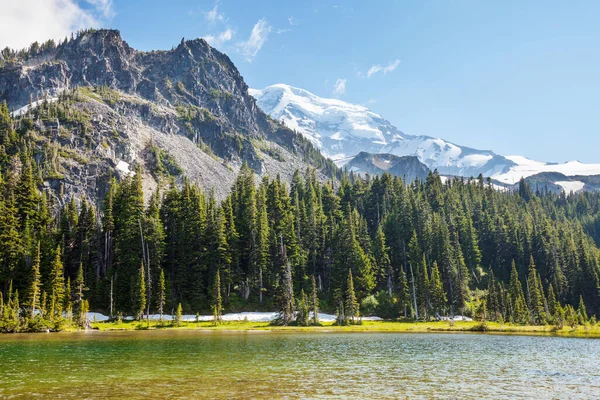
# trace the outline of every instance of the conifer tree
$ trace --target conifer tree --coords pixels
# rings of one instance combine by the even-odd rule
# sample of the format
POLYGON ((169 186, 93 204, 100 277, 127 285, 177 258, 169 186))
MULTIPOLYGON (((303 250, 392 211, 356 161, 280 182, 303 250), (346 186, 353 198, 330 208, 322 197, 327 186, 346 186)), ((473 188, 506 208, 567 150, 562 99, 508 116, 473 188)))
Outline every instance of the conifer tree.
POLYGON ((410 295, 410 291, 407 277, 405 272, 403 268, 401 268, 399 276, 398 285, 398 301, 402 315, 405 318, 412 316, 412 312, 410 310, 412 309, 410 295))
POLYGON ((213 286, 213 296, 212 303, 211 307, 213 312, 214 320, 215 325, 222 322, 222 305, 221 286, 220 273, 218 270, 215 275, 213 286))
POLYGON ((76 278, 74 282, 74 296, 75 308, 77 324, 80 326, 85 326, 86 320, 87 322, 86 307, 87 303, 84 298, 84 292, 88 290, 88 289, 85 285, 83 269, 82 263, 80 263, 76 278))
POLYGON ((36 314, 36 310, 39 305, 41 285, 40 280, 40 243, 38 242, 34 259, 31 268, 31 273, 29 287, 28 298, 30 313, 30 320, 33 320, 36 314))
POLYGON ((582 296, 580 296, 579 301, 578 310, 577 308, 577 313, 579 320, 579 324, 583 325, 588 321, 588 317, 585 304, 582 296))
POLYGON ((176 310, 175 319, 174 321, 176 326, 181 326, 182 320, 182 306, 179 302, 176 310))
POLYGON ((293 320, 295 312, 294 311, 294 301, 292 277, 291 265, 287 257, 287 251, 286 247, 283 243, 283 236, 280 237, 281 253, 281 267, 279 293, 280 315, 278 321, 283 325, 288 325, 293 320))
POLYGON ((141 320, 143 316, 146 306, 146 283, 143 262, 138 270, 138 274, 137 278, 135 282, 133 304, 133 309, 135 313, 135 317, 137 320, 141 320))
POLYGON ((164 307, 166 302, 165 293, 165 280, 164 271, 161 267, 160 271, 157 289, 157 309, 160 316, 160 322, 162 323, 163 319, 164 307))
POLYGON ((523 291, 522 285, 519 279, 515 264, 513 259, 510 280, 509 294, 511 307, 511 316, 514 322, 521 324, 527 323, 529 319, 529 313, 523 291))
POLYGON ((303 326, 307 326, 309 323, 309 314, 310 306, 308 302, 308 299, 303 289, 302 289, 298 300, 297 309, 296 321, 298 325, 303 326))
POLYGON ((441 279, 441 277, 437 263, 434 261, 432 268, 430 283, 430 294, 432 302, 433 309, 435 313, 439 314, 443 314, 446 302, 446 296, 441 279))
POLYGON ((65 298, 65 283, 63 273, 63 265, 61 259, 62 254, 60 245, 56 248, 55 257, 51 264, 50 273, 51 274, 50 281, 50 318, 61 318, 63 309, 63 305, 65 298))
POLYGON ((311 284, 312 290, 311 299, 311 303, 313 315, 313 324, 318 325, 319 323, 319 302, 317 289, 316 282, 314 275, 312 275, 311 278, 311 284))
POLYGON ((550 316, 554 316, 556 312, 557 304, 558 306, 557 301, 554 292, 553 286, 554 285, 550 284, 548 290, 547 300, 548 310, 550 316))
POLYGON ((359 303, 357 299, 355 294, 352 274, 352 270, 350 268, 348 271, 348 277, 346 290, 346 294, 345 309, 347 318, 350 320, 350 323, 357 323, 359 316, 359 303))
POLYGON ((531 322, 534 324, 541 324, 545 323, 545 314, 543 302, 544 298, 541 290, 536 268, 532 256, 530 260, 528 277, 527 281, 528 295, 528 304, 531 315, 531 322))
POLYGON ((73 318, 73 313, 72 292, 71 281, 70 277, 67 277, 65 288, 64 304, 63 309, 65 312, 66 319, 69 325, 72 324, 73 318))

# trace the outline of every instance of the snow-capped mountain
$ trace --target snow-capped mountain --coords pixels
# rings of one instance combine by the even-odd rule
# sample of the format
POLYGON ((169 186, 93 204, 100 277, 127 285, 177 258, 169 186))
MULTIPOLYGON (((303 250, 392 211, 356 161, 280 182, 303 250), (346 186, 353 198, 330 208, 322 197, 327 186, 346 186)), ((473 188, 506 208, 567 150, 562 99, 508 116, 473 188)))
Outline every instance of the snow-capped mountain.
POLYGON ((283 84, 276 84, 261 90, 250 89, 249 93, 256 99, 259 107, 273 118, 281 121, 289 127, 303 134, 328 157, 334 160, 339 166, 343 166, 361 152, 378 154, 387 153, 399 156, 415 156, 431 170, 437 169, 442 175, 475 176, 481 174, 506 184, 513 184, 523 177, 527 177, 544 172, 558 172, 567 176, 587 176, 600 174, 600 164, 584 164, 577 161, 571 161, 560 164, 534 161, 520 156, 501 156, 489 150, 479 150, 455 144, 439 138, 409 135, 402 132, 381 116, 360 105, 352 104, 336 99, 322 98, 302 89, 283 84))

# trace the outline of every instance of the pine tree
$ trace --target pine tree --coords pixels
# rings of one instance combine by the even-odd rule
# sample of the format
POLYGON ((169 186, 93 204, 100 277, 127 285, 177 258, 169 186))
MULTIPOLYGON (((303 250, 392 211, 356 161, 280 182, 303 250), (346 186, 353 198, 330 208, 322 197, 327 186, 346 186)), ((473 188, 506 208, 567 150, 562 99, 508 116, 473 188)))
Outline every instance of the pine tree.
POLYGON ((32 264, 31 271, 30 281, 29 285, 28 300, 30 312, 30 320, 34 321, 33 320, 36 314, 36 310, 39 305, 41 285, 40 280, 40 244, 38 241, 35 257, 32 264))
POLYGON ((222 305, 221 286, 220 273, 221 272, 217 271, 214 281, 213 286, 213 296, 211 308, 212 308, 214 319, 214 324, 216 325, 222 322, 222 305))
POLYGON ((160 271, 158 284, 157 291, 158 291, 157 296, 157 309, 160 316, 159 320, 162 324, 163 320, 164 307, 166 302, 165 293, 165 280, 164 271, 161 267, 160 271))
POLYGON ((548 290, 547 300, 548 310, 550 316, 554 316, 555 315, 557 306, 558 306, 556 298, 554 292, 553 286, 554 285, 550 284, 548 290))
POLYGON ((309 323, 309 314, 310 306, 306 295, 303 289, 302 289, 298 300, 297 309, 296 321, 298 325, 303 326, 307 326, 309 323))
POLYGON ((315 275, 311 276, 311 284, 312 288, 311 303, 313 315, 313 324, 318 326, 319 322, 319 302, 317 290, 316 281, 314 276, 315 275))
POLYGON ((531 322, 534 324, 545 324, 545 312, 543 302, 544 297, 540 287, 537 271, 532 257, 531 256, 527 281, 528 295, 528 304, 531 315, 531 322))
POLYGON ((72 292, 71 281, 70 277, 67 277, 65 288, 65 292, 63 309, 65 312, 66 319, 68 324, 71 325, 73 320, 73 313, 72 292))
POLYGON ((286 247, 283 243, 283 236, 280 237, 281 251, 281 262, 280 285, 279 292, 280 316, 277 321, 283 325, 288 325, 293 320, 295 312, 294 311, 294 300, 293 291, 292 274, 290 262, 288 260, 286 247))
POLYGON ((529 313, 523 291, 522 285, 519 279, 515 264, 513 259, 510 280, 509 295, 511 307, 511 317, 515 323, 524 324, 529 321, 529 313))
POLYGON ((434 262, 432 269, 430 283, 430 293, 432 302, 433 310, 438 314, 443 314, 446 302, 446 296, 441 279, 441 277, 437 263, 438 262, 434 262))
POLYGON ((359 303, 357 299, 355 294, 352 274, 352 270, 350 268, 348 271, 348 277, 346 291, 345 307, 347 319, 349 317, 350 323, 354 323, 358 322, 359 314, 359 303))
POLYGON ((146 284, 144 268, 143 262, 138 270, 138 275, 136 281, 135 280, 133 309, 135 313, 135 318, 140 321, 143 317, 146 306, 146 284))
POLYGON ((580 296, 579 303, 577 311, 577 313, 579 320, 579 324, 583 325, 588 321, 588 317, 585 304, 582 296, 580 296))
POLYGON ((80 262, 80 264, 76 278, 74 282, 74 288, 75 310, 77 318, 76 319, 78 325, 84 327, 86 323, 87 319, 86 310, 86 302, 84 298, 84 294, 88 289, 85 285, 83 269, 83 266, 80 262))
POLYGON ((179 302, 176 311, 176 313, 174 321, 176 326, 181 326, 182 320, 182 306, 179 302))
POLYGON ((51 265, 50 272, 51 275, 50 280, 50 318, 53 319, 62 317, 63 305, 65 297, 65 283, 63 273, 63 265, 61 259, 62 254, 60 245, 56 248, 55 257, 51 265))

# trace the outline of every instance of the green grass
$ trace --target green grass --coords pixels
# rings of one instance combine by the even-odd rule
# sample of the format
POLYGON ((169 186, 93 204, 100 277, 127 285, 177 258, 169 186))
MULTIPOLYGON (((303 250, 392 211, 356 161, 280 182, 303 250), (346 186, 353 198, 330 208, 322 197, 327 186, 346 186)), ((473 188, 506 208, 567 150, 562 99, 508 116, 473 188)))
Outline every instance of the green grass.
MULTIPOLYGON (((462 322, 458 321, 451 325, 448 321, 431 322, 405 322, 383 321, 363 321, 361 325, 336 326, 331 323, 324 323, 320 326, 272 326, 267 322, 235 321, 224 322, 216 326, 211 322, 182 322, 180 326, 173 326, 169 320, 160 324, 156 321, 141 321, 123 321, 119 322, 97 322, 92 324, 93 328, 103 331, 118 330, 173 329, 187 329, 225 331, 279 331, 302 332, 396 332, 400 333, 453 332, 482 332, 481 323, 477 321, 462 322)), ((583 337, 600 337, 600 326, 580 325, 573 328, 569 326, 558 330, 553 326, 527 326, 508 324, 500 324, 493 322, 487 322, 485 326, 485 333, 492 333, 534 335, 549 335, 583 337)))

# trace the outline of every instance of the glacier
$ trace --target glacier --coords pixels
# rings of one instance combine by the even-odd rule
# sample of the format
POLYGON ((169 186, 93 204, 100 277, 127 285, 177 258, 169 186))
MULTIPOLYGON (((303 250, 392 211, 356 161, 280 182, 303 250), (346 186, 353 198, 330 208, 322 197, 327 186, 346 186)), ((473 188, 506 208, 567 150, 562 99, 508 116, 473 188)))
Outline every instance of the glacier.
MULTIPOLYGON (((549 163, 531 160, 521 156, 505 156, 499 155, 490 150, 481 150, 455 144, 440 138, 418 135, 410 135, 401 131, 381 116, 373 112, 366 107, 336 99, 323 98, 303 89, 280 83, 261 89, 249 89, 249 94, 255 98, 258 106, 273 118, 305 136, 326 156, 342 167, 352 160, 358 153, 365 152, 375 154, 390 154, 398 156, 415 156, 431 170, 437 170, 441 175, 475 177, 480 174, 506 185, 516 184, 520 179, 544 172, 558 172, 568 176, 588 176, 600 174, 600 164, 585 164, 578 161, 570 161, 563 163, 549 163)), ((562 184, 567 189, 583 190, 581 185, 568 185, 562 184)))

